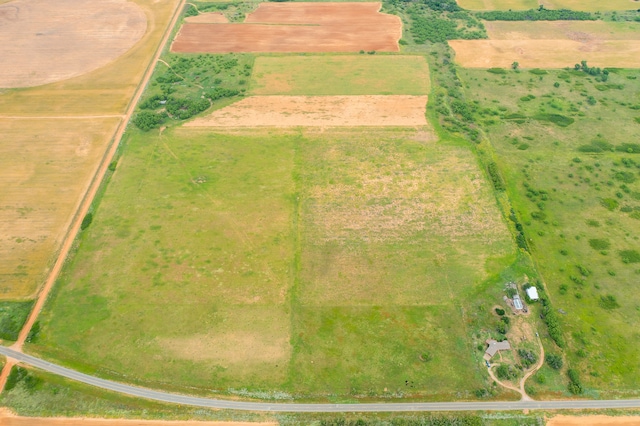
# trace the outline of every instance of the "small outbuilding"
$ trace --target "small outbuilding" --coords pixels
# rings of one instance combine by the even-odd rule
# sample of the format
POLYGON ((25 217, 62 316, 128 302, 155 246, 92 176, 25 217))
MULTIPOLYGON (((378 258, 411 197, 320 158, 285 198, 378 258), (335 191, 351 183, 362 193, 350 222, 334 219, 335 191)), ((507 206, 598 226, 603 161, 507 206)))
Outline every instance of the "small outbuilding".
POLYGON ((488 346, 483 357, 488 362, 498 351, 503 350, 509 350, 511 349, 509 341, 505 341, 499 342, 493 339, 487 339, 486 342, 488 346))
POLYGON ((536 287, 533 287, 533 286, 526 289, 526 293, 530 300, 539 300, 539 296, 536 287))
POLYGON ((517 294, 513 296, 513 303, 516 310, 521 310, 523 309, 523 305, 522 300, 521 300, 519 295, 517 294))

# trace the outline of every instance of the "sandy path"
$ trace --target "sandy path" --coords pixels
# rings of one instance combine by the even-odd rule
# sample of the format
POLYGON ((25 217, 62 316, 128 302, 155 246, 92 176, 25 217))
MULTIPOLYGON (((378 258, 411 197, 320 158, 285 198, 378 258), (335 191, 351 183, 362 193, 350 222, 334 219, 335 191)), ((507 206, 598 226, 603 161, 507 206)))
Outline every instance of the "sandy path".
MULTIPOLYGON (((157 63, 184 6, 185 0, 180 0, 174 12, 173 17, 150 64, 147 69, 143 78, 114 136, 113 140, 84 197, 74 218, 71 226, 65 236, 56 261, 39 293, 38 297, 30 314, 20 333, 17 341, 11 347, 16 350, 22 351, 22 347, 46 300, 62 268, 85 215, 86 215, 97 192, 109 165, 119 145, 128 123, 157 63)), ((8 375, 15 362, 9 357, 0 375, 0 393, 4 388, 8 375)))

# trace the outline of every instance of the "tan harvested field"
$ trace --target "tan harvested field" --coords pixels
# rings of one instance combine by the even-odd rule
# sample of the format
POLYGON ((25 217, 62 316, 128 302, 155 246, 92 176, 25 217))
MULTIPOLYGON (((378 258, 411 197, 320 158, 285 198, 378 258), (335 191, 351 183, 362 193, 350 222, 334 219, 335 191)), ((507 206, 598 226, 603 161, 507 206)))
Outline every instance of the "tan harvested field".
POLYGON ((254 13, 249 14, 244 24, 208 24, 188 22, 183 25, 171 48, 172 52, 189 53, 270 52, 330 52, 389 51, 394 52, 399 50, 398 42, 402 34, 402 25, 399 17, 380 13, 381 3, 262 3, 254 13))
POLYGON ((640 40, 605 40, 594 43, 587 43, 571 40, 458 40, 449 42, 456 53, 456 61, 464 67, 475 68, 508 67, 515 61, 519 62, 520 66, 524 68, 562 68, 573 65, 583 60, 587 60, 591 66, 634 68, 640 67, 640 40))
POLYGON ((0 298, 20 298, 29 296, 35 292, 45 276, 73 215, 89 182, 120 119, 105 119, 73 120, 40 119, 24 120, 0 119, 0 134, 4 135, 0 149, 0 239, 0 298))
POLYGON ((0 93, 0 111, 3 116, 41 116, 122 114, 130 101, 167 26, 179 0, 136 0, 128 3, 135 3, 144 11, 147 21, 147 30, 143 37, 129 50, 115 60, 96 70, 68 79, 40 86, 17 90, 7 90, 0 93))
POLYGON ((552 9, 566 9, 586 11, 602 11, 625 10, 635 10, 640 8, 640 4, 634 0, 540 0, 540 3, 546 7, 552 9))
MULTIPOLYGON (((178 4, 177 0, 140 0, 126 3, 137 11, 143 11, 145 34, 131 49, 107 65, 82 75, 42 86, 0 91, 0 133, 3 137, 0 149, 0 299, 31 298, 42 283, 55 258, 61 242, 118 126, 178 4)), ((105 9, 110 4, 122 6, 123 1, 106 1, 73 15, 69 22, 77 23, 76 17, 91 12, 99 15, 105 11, 104 22, 118 23, 109 17, 121 16, 118 8, 112 13, 105 9)), ((20 16, 43 16, 51 8, 46 2, 21 0, 20 16)), ((46 20, 40 19, 41 29, 37 29, 32 22, 27 20, 32 31, 66 34, 67 23, 59 20, 57 30, 46 20)), ((130 24, 122 23, 112 29, 116 35, 130 24)), ((70 2, 55 2, 68 10, 70 2)), ((110 29, 99 26, 97 33, 103 34, 110 29)), ((138 22, 140 17, 134 14, 132 23, 138 22)), ((119 43, 120 36, 113 38, 114 45, 119 43)), ((69 57, 59 57, 63 61, 71 61, 69 57)), ((57 12, 48 12, 58 19, 57 12)), ((14 3, 2 5, 5 9, 14 3)), ((74 60, 84 59, 81 54, 74 60)))
POLYGON ((227 23, 229 22, 225 15, 220 12, 211 12, 209 13, 203 13, 195 16, 191 16, 187 17, 184 21, 188 23, 227 23))
POLYGON ((603 40, 640 40, 640 23, 632 22, 588 21, 547 21, 525 22, 499 21, 486 21, 485 26, 490 40, 573 40, 585 44, 585 48, 596 45, 603 40))
POLYGON ((527 10, 539 7, 538 0, 457 0, 458 5, 464 9, 473 10, 527 10))
POLYGON ((584 416, 568 416, 560 415, 551 418, 547 421, 546 426, 636 426, 640 425, 640 416, 619 416, 615 417, 602 415, 584 416))
POLYGON ((373 95, 369 96, 252 96, 186 124, 187 127, 245 127, 268 126, 280 127, 309 126, 426 126, 425 112, 428 96, 386 96, 373 95))
POLYGON ((123 54, 142 38, 146 30, 147 22, 144 11, 137 4, 123 0, 94 1, 90 0, 16 0, 0 6, 0 58, 0 88, 27 87, 40 85, 66 79, 92 71, 107 64, 123 54))

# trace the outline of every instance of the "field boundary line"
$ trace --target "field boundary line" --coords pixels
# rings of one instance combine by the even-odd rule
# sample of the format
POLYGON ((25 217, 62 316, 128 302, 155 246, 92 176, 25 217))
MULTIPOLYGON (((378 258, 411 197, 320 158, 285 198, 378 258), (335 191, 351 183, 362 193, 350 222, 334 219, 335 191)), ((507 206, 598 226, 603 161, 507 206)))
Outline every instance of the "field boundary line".
MULTIPOLYGON (((44 305, 51 290, 64 264, 79 231, 82 220, 89 210, 106 174, 109 164, 116 153, 133 112, 152 75, 156 65, 162 54, 183 9, 186 0, 178 0, 172 18, 163 35, 154 55, 149 63, 144 75, 128 105, 125 113, 120 123, 104 156, 85 193, 66 233, 54 264, 38 294, 37 299, 25 323, 20 332, 17 340, 11 347, 18 352, 21 352, 24 343, 31 329, 44 305)), ((0 394, 4 389, 8 376, 15 362, 8 359, 0 375, 0 394)))
POLYGON ((119 118, 121 119, 126 117, 126 114, 112 114, 110 115, 77 115, 55 116, 6 116, 0 115, 0 119, 55 119, 57 120, 62 119, 90 119, 113 118, 119 118))
POLYGON ((164 392, 120 383, 96 377, 54 364, 36 357, 16 351, 4 346, 0 346, 0 354, 5 355, 8 361, 24 363, 48 372, 103 389, 149 400, 199 407, 248 411, 275 412, 394 412, 496 411, 577 409, 640 408, 640 399, 602 400, 581 399, 577 400, 527 401, 457 402, 415 402, 393 403, 386 402, 376 403, 297 403, 261 402, 215 399, 164 392))

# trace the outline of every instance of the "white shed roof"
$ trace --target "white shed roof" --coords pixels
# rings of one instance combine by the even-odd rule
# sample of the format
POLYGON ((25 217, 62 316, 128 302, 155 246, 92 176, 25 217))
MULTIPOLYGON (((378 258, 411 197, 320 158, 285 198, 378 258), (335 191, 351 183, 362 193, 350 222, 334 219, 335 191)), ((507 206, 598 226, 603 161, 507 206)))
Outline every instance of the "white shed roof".
POLYGON ((537 287, 529 287, 526 291, 526 292, 528 296, 531 300, 538 300, 539 298, 538 292, 536 288, 537 287))
POLYGON ((513 298, 514 307, 518 310, 522 310, 523 309, 523 305, 519 295, 515 294, 513 298))

